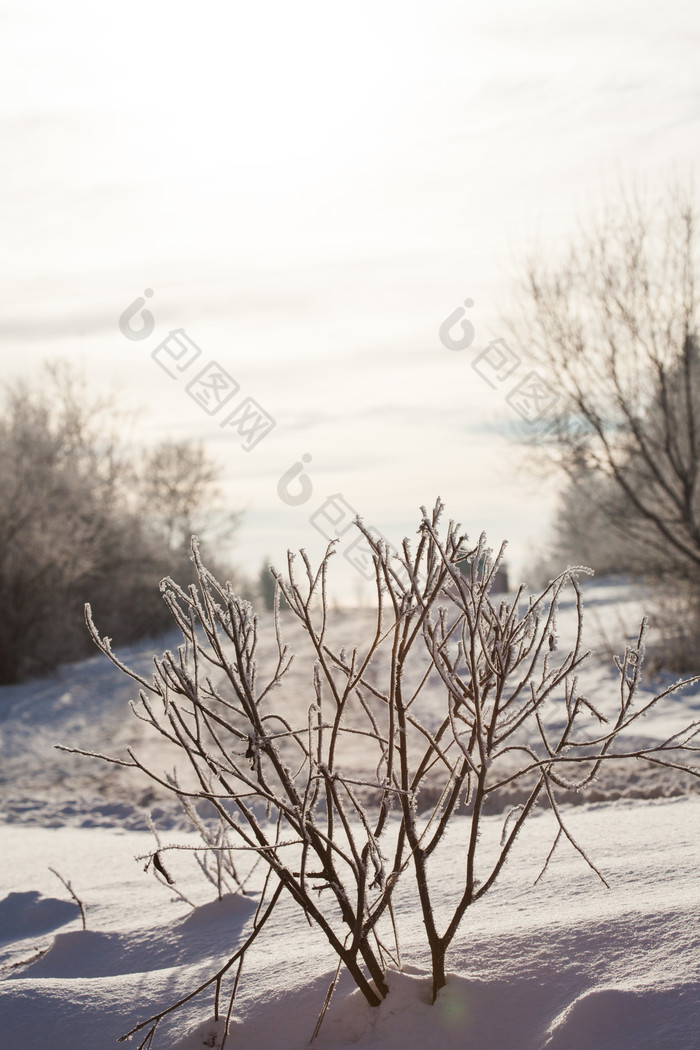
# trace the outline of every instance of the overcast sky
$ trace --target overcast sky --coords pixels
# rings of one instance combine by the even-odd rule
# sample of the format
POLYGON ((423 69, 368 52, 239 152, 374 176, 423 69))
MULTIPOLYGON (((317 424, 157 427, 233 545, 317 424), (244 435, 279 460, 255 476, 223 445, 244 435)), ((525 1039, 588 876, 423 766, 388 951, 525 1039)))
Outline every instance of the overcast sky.
MULTIPOLYGON (((325 501, 335 495, 396 542, 417 524, 419 505, 441 497, 475 537, 485 528, 494 546, 510 537, 513 572, 525 576, 530 547, 545 542, 554 490, 542 492, 521 474, 519 457, 502 433, 516 416, 504 398, 529 368, 523 360, 508 383, 493 386, 473 368, 480 352, 501 335, 516 276, 529 252, 557 253, 605 195, 630 178, 655 187, 675 176, 687 180, 697 169, 700 111, 699 63, 700 9, 694 3, 413 2, 179 3, 16 0, 0 4, 0 185, 2 309, 0 328, 3 377, 34 376, 42 360, 63 356, 82 364, 94 385, 121 384, 126 402, 139 407, 138 441, 151 442, 166 436, 201 438, 224 465, 231 500, 247 510, 236 553, 240 564, 255 573, 266 553, 278 563, 287 545, 321 552, 325 501), (447 350, 439 336, 442 322, 461 307, 474 329, 474 340, 462 350, 447 350), (200 352, 189 368, 179 372, 167 336, 178 328, 200 352), (276 424, 246 439, 235 428, 246 403, 276 424), (123 335, 118 321, 138 298, 153 316, 153 330, 138 339, 139 310, 123 335), (297 462, 309 481, 283 490, 307 499, 293 506, 278 495, 278 481, 297 462), (187 385, 211 364, 233 380, 228 389, 187 385)), ((336 588, 350 598, 360 594, 360 574, 343 560, 350 533, 341 536, 336 588)))

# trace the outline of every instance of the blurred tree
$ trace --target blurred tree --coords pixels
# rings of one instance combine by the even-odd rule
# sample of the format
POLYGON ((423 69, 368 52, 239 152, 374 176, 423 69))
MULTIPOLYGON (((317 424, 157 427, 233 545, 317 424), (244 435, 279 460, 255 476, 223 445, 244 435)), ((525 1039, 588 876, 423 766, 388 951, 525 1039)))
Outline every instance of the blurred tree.
POLYGON ((189 551, 191 536, 196 533, 203 544, 217 545, 231 538, 240 521, 240 513, 226 510, 221 504, 221 492, 217 484, 221 476, 221 469, 207 457, 201 442, 165 440, 144 454, 139 476, 140 495, 147 512, 150 525, 164 540, 169 549, 176 552, 189 551))
POLYGON ((274 577, 271 570, 269 558, 266 558, 261 567, 258 578, 258 589, 265 608, 271 612, 274 608, 274 601, 276 585, 274 577))
POLYGON ((595 562, 661 578, 691 576, 700 582, 700 357, 698 353, 698 321, 696 211, 691 193, 673 187, 648 205, 636 194, 623 193, 557 263, 533 262, 527 267, 518 316, 510 323, 511 336, 560 397, 558 414, 549 416, 552 426, 533 430, 530 444, 537 449, 529 464, 561 472, 566 480, 558 522, 559 542, 570 550, 592 548, 595 562))
MULTIPOLYGON (((83 605, 88 600, 98 609, 110 634, 122 643, 164 630, 169 624, 157 592, 157 584, 165 575, 189 573, 191 566, 183 544, 176 552, 164 539, 164 530, 155 527, 150 501, 134 482, 136 472, 119 436, 121 419, 112 400, 91 395, 84 380, 64 364, 47 365, 37 387, 22 382, 6 389, 0 422, 0 683, 14 682, 27 675, 47 671, 63 661, 80 658, 92 650, 84 622, 83 605)), ((194 520, 195 510, 205 516, 213 469, 200 448, 179 442, 180 461, 165 460, 160 477, 186 469, 193 475, 188 489, 185 479, 171 497, 170 516, 163 519, 171 539, 194 520)), ((158 506, 163 515, 169 510, 165 495, 158 506)))

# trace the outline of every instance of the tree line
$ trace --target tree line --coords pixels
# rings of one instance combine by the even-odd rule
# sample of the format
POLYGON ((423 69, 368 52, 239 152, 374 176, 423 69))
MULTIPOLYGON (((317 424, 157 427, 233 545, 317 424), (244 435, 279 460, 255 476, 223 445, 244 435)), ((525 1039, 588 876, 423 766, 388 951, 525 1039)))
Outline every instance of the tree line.
POLYGON ((193 531, 216 547, 233 534, 239 516, 222 505, 217 467, 196 442, 166 440, 143 452, 130 449, 123 435, 125 421, 112 398, 91 395, 83 378, 63 362, 46 365, 38 383, 20 382, 5 388, 0 421, 0 683, 7 684, 53 669, 57 664, 91 655, 94 650, 84 623, 83 605, 89 599, 110 634, 121 644, 164 631, 170 624, 159 592, 160 579, 175 572, 182 580, 190 576, 189 544, 193 531))

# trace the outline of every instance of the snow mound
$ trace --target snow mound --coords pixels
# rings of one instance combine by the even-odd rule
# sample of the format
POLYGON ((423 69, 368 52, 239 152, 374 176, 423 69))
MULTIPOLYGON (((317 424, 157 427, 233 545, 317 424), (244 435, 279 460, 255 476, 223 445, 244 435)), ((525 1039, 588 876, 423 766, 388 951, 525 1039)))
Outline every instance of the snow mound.
POLYGON ((48 933, 78 917, 80 913, 76 903, 52 898, 44 898, 37 890, 36 891, 10 892, 0 903, 0 944, 35 937, 48 933))
POLYGON ((126 933, 83 930, 61 933, 56 936, 52 945, 43 955, 23 968, 20 975, 25 978, 95 978, 156 971, 191 965, 220 954, 222 942, 234 949, 241 940, 241 931, 256 904, 249 898, 228 895, 197 909, 190 915, 165 926, 126 933))
POLYGON ((598 988, 581 995, 553 1023, 544 1050, 621 1050, 640 1050, 645 1047, 667 1047, 676 1050, 693 1050, 699 1043, 693 1040, 688 1025, 688 1012, 693 1010, 698 1018, 698 1039, 700 1039, 700 1000, 697 984, 663 990, 646 989, 642 991, 622 988, 598 988))
MULTIPOLYGON (((224 1035, 225 1023, 223 1019, 216 1020, 212 1019, 200 1024, 183 1038, 172 1045, 170 1050, 219 1050, 224 1035)), ((236 1047, 237 1043, 234 1033, 234 1025, 230 1024, 228 1046, 236 1047)))

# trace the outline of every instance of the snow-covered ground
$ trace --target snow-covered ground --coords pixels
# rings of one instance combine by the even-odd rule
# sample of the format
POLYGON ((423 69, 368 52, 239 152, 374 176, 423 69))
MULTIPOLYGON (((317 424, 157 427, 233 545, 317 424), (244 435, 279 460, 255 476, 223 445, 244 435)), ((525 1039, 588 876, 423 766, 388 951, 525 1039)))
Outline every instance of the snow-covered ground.
MULTIPOLYGON (((551 812, 537 812, 526 825, 505 870, 491 892, 470 909, 447 959, 450 977, 435 1006, 429 1005, 428 957, 421 917, 409 902, 410 884, 397 888, 402 972, 391 973, 391 993, 379 1009, 369 1008, 344 973, 315 1044, 321 1050, 345 1047, 415 1050, 697 1050, 700 1046, 700 799, 695 782, 666 770, 644 777, 637 769, 611 771, 568 812, 570 828, 610 884, 607 890, 573 850, 562 845, 535 886, 555 833, 551 812)), ((105 1050, 138 1022, 182 996, 216 970, 247 937, 261 886, 257 872, 246 894, 217 900, 188 854, 168 853, 168 870, 196 907, 195 911, 134 858, 153 850, 143 811, 151 809, 164 843, 196 841, 177 810, 133 772, 54 750, 54 742, 115 753, 130 743, 155 762, 168 760, 127 708, 134 686, 99 654, 48 679, 0 690, 0 813, 3 863, 0 867, 0 1047, 4 1050, 105 1050), (49 867, 71 882, 86 911, 86 931, 72 897, 49 867)), ((283 898, 246 960, 226 1050, 300 1050, 310 1039, 337 961, 321 935, 309 926, 291 899, 283 898)), ((598 651, 581 675, 583 689, 599 703, 615 693, 615 672, 605 651, 607 642, 619 652, 636 632, 644 601, 637 592, 622 582, 593 581, 585 585, 587 639, 598 651)), ((208 991, 159 1026, 152 1050, 199 1050, 220 1045, 208 991)), ((454 900, 464 860, 465 817, 456 817, 431 873, 445 914, 454 900)), ((700 714, 700 687, 676 696, 644 720, 639 732, 650 738, 666 737, 700 714)), ((176 643, 175 637, 122 652, 126 662, 147 672, 152 654, 176 643)), ((368 611, 336 614, 349 644, 360 639, 368 611)), ((495 813, 485 822, 484 839, 500 834, 503 817, 495 813)), ((671 680, 661 678, 644 683, 651 695, 671 680)), ((292 644, 303 651, 304 639, 290 628, 292 644)))

